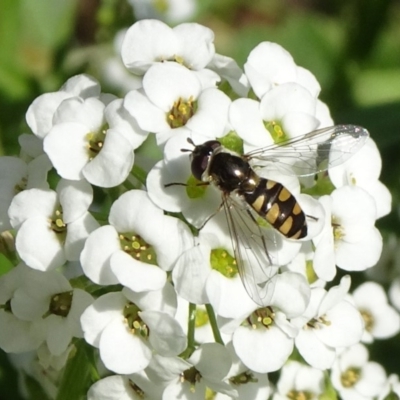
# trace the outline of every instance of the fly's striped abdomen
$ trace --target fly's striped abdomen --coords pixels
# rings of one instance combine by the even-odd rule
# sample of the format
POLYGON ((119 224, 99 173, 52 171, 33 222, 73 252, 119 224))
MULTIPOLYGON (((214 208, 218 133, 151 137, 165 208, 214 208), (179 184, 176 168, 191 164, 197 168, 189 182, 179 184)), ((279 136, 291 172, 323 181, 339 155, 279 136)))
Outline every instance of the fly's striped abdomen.
POLYGON ((260 216, 264 218, 276 229, 285 236, 292 239, 299 239, 307 236, 307 227, 305 215, 295 198, 282 184, 268 179, 261 178, 256 188, 251 193, 242 193, 246 201, 260 216))

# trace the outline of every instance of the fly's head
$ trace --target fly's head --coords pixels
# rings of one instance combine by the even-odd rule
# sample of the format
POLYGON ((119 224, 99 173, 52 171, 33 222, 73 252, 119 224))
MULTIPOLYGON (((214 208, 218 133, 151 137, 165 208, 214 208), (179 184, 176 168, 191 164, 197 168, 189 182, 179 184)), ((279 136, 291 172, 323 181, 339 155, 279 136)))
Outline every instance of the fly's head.
MULTIPOLYGON (((213 154, 217 149, 221 147, 221 143, 219 141, 213 140, 208 141, 200 145, 195 145, 189 137, 187 141, 195 147, 191 152, 190 156, 191 166, 191 170, 193 175, 196 179, 201 180, 204 173, 207 169, 210 161, 213 154)), ((182 149, 182 151, 191 151, 186 149, 182 149)))

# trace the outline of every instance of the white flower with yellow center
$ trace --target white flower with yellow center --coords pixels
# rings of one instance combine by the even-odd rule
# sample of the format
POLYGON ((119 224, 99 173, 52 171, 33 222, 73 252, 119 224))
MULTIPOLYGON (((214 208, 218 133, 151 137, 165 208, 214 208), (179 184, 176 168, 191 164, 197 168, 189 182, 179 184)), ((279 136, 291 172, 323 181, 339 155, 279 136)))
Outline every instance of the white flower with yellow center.
POLYGON ((308 90, 311 95, 316 98, 319 94, 320 86, 313 74, 309 71, 296 65, 290 53, 277 44, 270 42, 262 42, 255 47, 250 53, 244 67, 245 72, 256 95, 260 98, 267 92, 273 88, 284 83, 293 82, 301 85, 308 90))
POLYGON ((359 187, 363 189, 372 196, 376 204, 377 213, 376 218, 380 218, 388 214, 391 209, 391 195, 388 189, 383 183, 379 181, 382 165, 382 160, 378 149, 372 138, 368 138, 367 142, 360 150, 344 163, 329 170, 329 176, 336 189, 347 185, 359 187))
POLYGON ((88 238, 83 249, 80 259, 84 272, 93 282, 103 285, 120 283, 137 292, 162 289, 166 281, 166 272, 172 270, 177 259, 192 241, 190 232, 184 223, 176 218, 164 215, 163 210, 152 203, 146 192, 139 190, 132 190, 123 194, 111 207, 109 218, 110 225, 103 226, 94 231, 88 238))
POLYGON ((31 189, 23 191, 14 197, 9 209, 9 217, 13 228, 17 230, 16 247, 19 255, 26 264, 32 268, 44 271, 62 266, 67 260, 72 261, 78 260, 85 241, 89 234, 99 226, 97 222, 88 211, 93 198, 92 187, 85 181, 70 181, 61 179, 57 187, 57 191, 38 189, 31 189))
POLYGON ((295 339, 295 343, 298 350, 307 363, 316 368, 321 369, 326 369, 330 368, 336 359, 337 349, 350 346, 359 342, 363 332, 363 320, 358 310, 353 305, 344 299, 350 287, 350 277, 346 276, 341 279, 340 285, 333 287, 327 291, 321 288, 312 288, 310 301, 306 310, 302 316, 291 319, 291 323, 299 329, 299 332, 295 339))
POLYGON ((322 370, 316 369, 296 361, 290 361, 283 366, 280 372, 280 376, 276 388, 276 392, 272 398, 273 400, 302 399, 316 399, 324 392, 324 374, 322 370))
POLYGON ((339 189, 334 190, 330 196, 326 195, 319 199, 325 210, 325 225, 322 231, 314 240, 315 246, 314 269, 318 277, 324 280, 329 281, 333 279, 336 273, 336 264, 339 268, 349 271, 361 271, 374 266, 379 259, 382 249, 382 238, 378 229, 374 226, 376 218, 376 206, 372 197, 364 190, 355 186, 344 186, 339 189))
POLYGON ((68 280, 61 273, 54 271, 36 271, 30 277, 29 281, 27 281, 16 290, 12 304, 14 314, 22 320, 36 322, 40 327, 44 340, 51 354, 59 356, 66 351, 70 343, 73 338, 83 338, 83 333, 79 321, 81 315, 86 308, 93 302, 93 297, 82 289, 72 288, 68 280))
POLYGON ((103 102, 96 98, 90 98, 85 100, 75 97, 63 101, 58 108, 54 118, 54 125, 44 139, 44 150, 48 155, 60 176, 66 179, 75 180, 85 179, 95 185, 102 187, 111 187, 119 185, 126 179, 133 165, 134 159, 133 149, 141 144, 146 136, 132 124, 129 129, 125 129, 131 122, 125 118, 124 129, 120 127, 120 117, 114 115, 120 104, 119 100, 110 103, 107 108, 103 102))
POLYGON ((51 129, 54 123, 53 119, 58 108, 63 101, 69 98, 76 97, 83 99, 86 99, 92 97, 99 98, 101 90, 98 80, 86 74, 81 74, 68 79, 64 85, 56 92, 46 93, 36 98, 30 106, 26 114, 26 120, 33 133, 38 137, 42 139, 46 136, 51 129))
POLYGON ((387 296, 382 286, 374 282, 365 282, 356 288, 352 294, 352 298, 356 307, 360 312, 364 320, 365 326, 365 330, 363 336, 363 342, 370 343, 375 339, 385 339, 396 335, 400 330, 400 318, 399 314, 394 308, 389 305, 387 296))
POLYGON ((316 99, 303 87, 295 83, 286 83, 275 87, 270 90, 262 97, 260 101, 247 98, 241 98, 232 102, 229 111, 229 120, 233 127, 248 145, 255 147, 262 147, 307 133, 315 129, 319 126, 320 122, 316 117, 316 99))
POLYGON ((126 67, 132 72, 139 75, 143 75, 153 64, 168 61, 174 61, 187 67, 192 70, 202 70, 211 60, 215 52, 214 43, 214 33, 208 28, 195 23, 185 23, 172 28, 160 21, 156 20, 143 20, 136 23, 128 29, 122 47, 121 56, 126 67))
POLYGON ((161 64, 156 64, 147 71, 143 79, 143 89, 133 91, 127 94, 124 101, 124 106, 135 119, 143 130, 155 133, 158 144, 163 144, 179 130, 186 128, 197 133, 214 137, 222 136, 227 130, 228 108, 231 100, 223 92, 214 87, 203 88, 202 83, 191 71, 179 64, 169 62, 161 64))
POLYGON ((93 304, 86 309, 81 318, 81 323, 86 341, 99 349, 102 361, 107 368, 119 374, 130 374, 138 372, 147 367, 154 354, 158 354, 168 357, 176 356, 186 348, 186 338, 179 324, 174 317, 176 309, 176 295, 171 286, 168 284, 160 290, 142 294, 135 293, 126 288, 121 292, 112 292, 104 295, 95 300, 93 304))
POLYGON ((331 369, 331 380, 334 387, 339 393, 342 400, 371 400, 376 398, 385 389, 387 377, 384 368, 376 362, 368 360, 369 356, 366 347, 359 343, 341 352, 331 369))
POLYGON ((166 386, 163 393, 163 399, 167 399, 198 400, 206 398, 206 391, 210 389, 214 392, 223 393, 229 396, 236 398, 238 394, 234 386, 226 379, 233 361, 226 347, 218 343, 204 343, 197 348, 186 360, 176 357, 168 357, 154 356, 149 366, 146 370, 147 374, 151 380, 157 383, 162 383, 166 386))

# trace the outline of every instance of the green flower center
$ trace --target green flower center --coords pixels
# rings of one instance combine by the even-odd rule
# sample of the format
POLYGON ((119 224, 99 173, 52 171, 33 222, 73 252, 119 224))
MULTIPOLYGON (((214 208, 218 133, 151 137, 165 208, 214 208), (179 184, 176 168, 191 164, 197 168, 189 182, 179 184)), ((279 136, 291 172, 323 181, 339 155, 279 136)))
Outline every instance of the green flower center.
POLYGON ((243 384, 252 383, 258 382, 258 379, 254 378, 253 374, 251 372, 247 371, 233 377, 229 378, 229 381, 234 385, 239 385, 243 384))
POLYGON ((230 131, 228 134, 223 137, 218 139, 221 144, 226 148, 239 154, 243 154, 244 153, 243 144, 243 139, 239 137, 237 133, 234 131, 230 131))
POLYGON ((153 247, 146 242, 141 236, 131 233, 124 233, 119 235, 122 250, 124 251, 135 259, 149 264, 157 265, 157 259, 156 254, 153 247))
POLYGON ((145 392, 137 385, 133 382, 130 379, 129 381, 129 385, 131 388, 135 393, 137 397, 142 398, 144 399, 146 396, 145 392))
POLYGON ((272 308, 270 307, 266 307, 255 310, 248 318, 247 320, 248 324, 254 329, 265 328, 269 329, 268 328, 273 324, 274 320, 275 314, 272 308))
POLYGON ((218 248, 211 251, 210 259, 211 267, 219 272, 224 276, 228 278, 234 278, 238 272, 237 264, 235 258, 230 255, 226 250, 221 248, 218 248))
POLYGON ((86 135, 86 139, 88 143, 87 145, 88 147, 89 159, 91 160, 96 157, 96 156, 101 150, 103 146, 105 139, 108 127, 107 125, 98 132, 90 132, 86 135))
POLYGON ((188 197, 188 198, 193 199, 201 198, 205 195, 208 185, 204 184, 203 184, 192 175, 190 175, 186 183, 186 193, 188 197))
POLYGON ((167 1, 165 0, 153 0, 152 3, 155 10, 162 14, 165 14, 168 10, 169 6, 167 1))
POLYGON ((317 397, 312 393, 307 391, 299 391, 293 390, 287 393, 287 398, 291 400, 311 400, 317 397))
POLYGON ((27 185, 27 178, 23 177, 14 187, 14 191, 15 195, 21 192, 26 189, 27 185))
POLYGON ((73 291, 67 291, 69 292, 64 292, 57 294, 51 297, 48 314, 52 314, 63 317, 67 317, 71 308, 72 304, 73 296, 73 291))
POLYGON ((288 138, 284 131, 283 130, 281 125, 275 121, 264 121, 264 125, 265 127, 271 135, 276 145, 287 140, 288 138))
POLYGON ((345 231, 343 227, 338 222, 334 216, 332 216, 332 220, 331 224, 333 229, 333 235, 335 243, 337 241, 338 241, 342 240, 345 236, 345 231))
POLYGON ((369 332, 371 332, 374 326, 375 322, 373 315, 368 311, 366 310, 360 310, 360 313, 364 321, 365 327, 365 329, 369 332))
POLYGON ((324 327, 325 326, 329 326, 331 325, 331 321, 327 320, 326 317, 327 316, 319 316, 321 317, 313 318, 306 323, 305 328, 318 329, 320 329, 324 327))
POLYGON ((67 224, 64 223, 63 218, 63 211, 60 205, 59 208, 57 208, 53 214, 52 218, 50 220, 50 227, 53 232, 58 235, 57 236, 58 240, 62 243, 66 242, 65 241, 67 230, 67 224))
POLYGON ((149 329, 145 323, 144 323, 140 317, 141 310, 133 303, 130 302, 125 305, 123 312, 124 317, 126 323, 132 334, 138 335, 143 338, 147 338, 149 334, 149 329))
POLYGON ((347 388, 353 387, 359 380, 361 376, 361 370, 358 368, 350 368, 341 374, 341 382, 344 387, 347 388))
POLYGON ((188 121, 195 113, 197 109, 197 101, 194 100, 192 96, 188 100, 184 100, 180 98, 176 101, 175 101, 173 106, 167 115, 167 121, 171 128, 176 128, 180 127, 185 126, 188 121))
POLYGON ((181 380, 182 382, 186 381, 190 384, 191 388, 190 390, 194 393, 195 391, 195 384, 199 382, 200 382, 201 378, 202 377, 200 372, 193 366, 192 367, 186 370, 181 373, 181 380))

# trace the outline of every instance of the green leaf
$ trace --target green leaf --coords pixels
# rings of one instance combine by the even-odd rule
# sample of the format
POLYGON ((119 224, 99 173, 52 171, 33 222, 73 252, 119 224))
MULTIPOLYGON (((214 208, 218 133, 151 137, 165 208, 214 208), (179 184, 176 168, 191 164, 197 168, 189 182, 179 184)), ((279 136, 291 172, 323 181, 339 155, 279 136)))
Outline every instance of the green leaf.
POLYGON ((66 41, 74 28, 73 19, 77 4, 77 0, 65 0, 61 1, 47 0, 21 0, 21 7, 22 33, 26 39, 30 41, 52 49, 56 48, 66 41))
POLYGON ((74 400, 85 399, 87 391, 92 384, 100 378, 96 367, 95 358, 95 349, 82 339, 76 342, 76 352, 72 358, 68 361, 60 386, 59 392, 56 400, 74 400))

